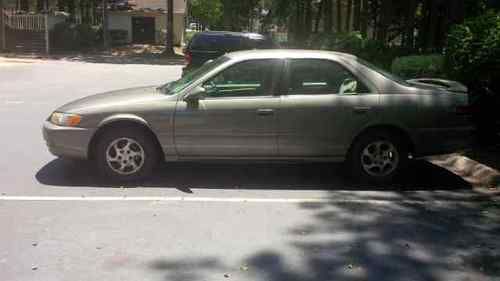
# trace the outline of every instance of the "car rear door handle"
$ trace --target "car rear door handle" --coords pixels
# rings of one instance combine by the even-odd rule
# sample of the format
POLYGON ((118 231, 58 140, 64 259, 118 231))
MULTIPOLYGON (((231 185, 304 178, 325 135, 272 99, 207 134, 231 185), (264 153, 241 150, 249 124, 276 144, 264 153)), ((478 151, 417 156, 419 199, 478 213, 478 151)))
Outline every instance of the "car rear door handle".
POLYGON ((257 115, 262 116, 269 116, 274 114, 274 110, 272 109, 258 109, 257 111, 257 115))
POLYGON ((353 108, 353 112, 359 114, 363 114, 369 112, 371 109, 371 107, 367 107, 359 106, 353 108))

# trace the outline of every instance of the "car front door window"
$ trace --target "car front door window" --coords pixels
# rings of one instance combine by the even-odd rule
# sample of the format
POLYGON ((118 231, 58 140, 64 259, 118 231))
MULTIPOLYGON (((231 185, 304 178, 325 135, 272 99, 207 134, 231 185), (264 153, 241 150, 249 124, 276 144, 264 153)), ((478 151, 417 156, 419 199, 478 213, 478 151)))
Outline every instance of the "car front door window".
POLYGON ((279 65, 277 60, 253 60, 239 63, 230 67, 204 83, 203 87, 206 89, 208 98, 229 97, 246 97, 265 96, 270 95, 269 92, 273 86, 273 74, 276 73, 276 67, 279 65))

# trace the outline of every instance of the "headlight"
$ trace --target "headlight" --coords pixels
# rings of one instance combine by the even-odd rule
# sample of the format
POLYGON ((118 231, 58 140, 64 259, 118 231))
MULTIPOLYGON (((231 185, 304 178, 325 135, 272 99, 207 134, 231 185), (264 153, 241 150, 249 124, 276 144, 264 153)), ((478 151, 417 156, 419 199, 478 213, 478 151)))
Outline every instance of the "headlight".
POLYGON ((55 112, 51 115, 50 120, 50 122, 56 125, 61 126, 66 126, 73 127, 79 125, 81 121, 81 116, 75 114, 63 113, 59 112, 55 112))

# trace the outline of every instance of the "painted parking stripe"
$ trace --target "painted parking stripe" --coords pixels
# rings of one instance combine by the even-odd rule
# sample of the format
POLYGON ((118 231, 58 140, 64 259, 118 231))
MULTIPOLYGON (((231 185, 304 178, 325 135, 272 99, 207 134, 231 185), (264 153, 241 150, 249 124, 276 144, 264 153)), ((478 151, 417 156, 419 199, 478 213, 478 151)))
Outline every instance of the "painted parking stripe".
POLYGON ((339 199, 317 198, 239 198, 241 197, 231 198, 203 197, 163 197, 159 196, 139 197, 135 196, 131 197, 123 196, 93 196, 89 197, 83 196, 78 197, 72 196, 64 196, 60 197, 52 196, 0 196, 0 201, 133 201, 181 202, 192 202, 249 203, 329 203, 333 204, 352 203, 376 204, 380 205, 397 203, 408 204, 416 204, 420 205, 429 204, 462 204, 484 202, 491 202, 491 198, 474 198, 470 200, 408 200, 388 199, 384 200, 380 199, 372 200, 374 199, 339 199))

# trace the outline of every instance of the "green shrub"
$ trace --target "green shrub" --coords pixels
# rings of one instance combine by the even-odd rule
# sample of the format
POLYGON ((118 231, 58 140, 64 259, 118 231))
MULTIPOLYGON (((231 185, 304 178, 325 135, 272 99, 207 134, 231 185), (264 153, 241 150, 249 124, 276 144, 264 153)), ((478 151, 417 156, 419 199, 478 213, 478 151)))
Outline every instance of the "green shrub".
POLYGON ((400 76, 408 79, 411 78, 436 77, 445 77, 445 69, 444 64, 445 61, 443 55, 416 55, 414 56, 409 56, 397 58, 393 61, 392 66, 392 72, 400 76))
POLYGON ((187 31, 185 34, 185 41, 187 45, 192 39, 195 34, 199 32, 196 31, 187 31))
POLYGON ((500 76, 500 13, 489 12, 485 14, 472 19, 466 20, 464 24, 454 26, 450 32, 447 39, 447 45, 445 51, 447 67, 453 77, 462 81, 468 84, 475 82, 478 78, 486 80, 493 83, 498 83, 500 76))
POLYGON ((55 25, 50 34, 51 45, 54 49, 59 50, 76 50, 89 49, 95 47, 101 36, 99 34, 99 30, 95 29, 91 26, 86 24, 74 24, 66 22, 62 22, 55 25))
POLYGON ((51 31, 50 35, 51 43, 52 48, 60 50, 71 50, 76 49, 77 45, 77 35, 73 28, 71 23, 65 22, 60 22, 55 25, 51 31))

